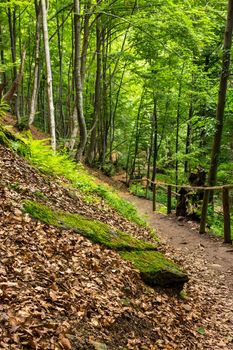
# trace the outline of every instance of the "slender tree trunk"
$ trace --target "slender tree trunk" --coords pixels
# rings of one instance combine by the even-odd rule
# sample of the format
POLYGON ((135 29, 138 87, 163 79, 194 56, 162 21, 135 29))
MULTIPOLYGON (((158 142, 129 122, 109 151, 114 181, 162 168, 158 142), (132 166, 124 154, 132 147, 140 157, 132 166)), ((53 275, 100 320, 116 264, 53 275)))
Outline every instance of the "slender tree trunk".
POLYGON ((90 28, 89 24, 90 16, 91 0, 86 0, 85 6, 84 9, 85 13, 84 20, 83 39, 82 51, 81 60, 81 76, 82 86, 84 86, 85 77, 86 73, 86 67, 87 53, 89 41, 89 32, 90 28))
MULTIPOLYGON (((186 148, 185 153, 187 157, 190 152, 191 141, 191 137, 192 129, 191 120, 193 116, 193 96, 191 96, 189 109, 188 120, 187 128, 186 143, 186 148)), ((184 165, 184 170, 185 174, 188 174, 189 170, 189 162, 186 158, 184 165)))
MULTIPOLYGON (((59 87, 58 96, 59 94, 58 101, 58 106, 59 114, 58 112, 59 118, 59 128, 63 138, 65 135, 65 124, 63 108, 63 24, 61 25, 60 26, 59 15, 56 16, 57 24, 57 38, 58 44, 59 64, 59 87)), ((62 24, 64 20, 64 18, 63 17, 62 20, 62 24)), ((61 13, 63 14, 62 17, 65 13, 61 13)))
POLYGON ((113 146, 115 139, 115 124, 116 116, 118 105, 120 94, 123 83, 124 76, 127 64, 128 63, 125 63, 123 68, 121 77, 119 86, 117 92, 116 99, 113 112, 112 113, 110 123, 110 160, 112 160, 112 154, 113 146))
MULTIPOLYGON (((1 71, 3 72, 0 72, 0 99, 1 99, 3 91, 7 84, 7 80, 5 71, 1 71)), ((3 65, 5 64, 4 50, 2 48, 3 41, 2 38, 2 28, 0 24, 0 44, 1 48, 0 53, 0 64, 3 65)))
POLYGON ((76 94, 76 104, 80 133, 80 139, 78 147, 76 154, 76 160, 79 161, 82 159, 85 148, 87 141, 87 131, 83 108, 83 91, 81 73, 81 32, 80 9, 80 0, 74 0, 74 20, 75 42, 75 56, 74 67, 76 94))
POLYGON ((135 142, 134 153, 132 165, 130 173, 130 178, 131 180, 134 176, 136 165, 136 161, 138 153, 139 146, 140 132, 140 124, 139 126, 141 112, 143 99, 143 93, 142 93, 139 105, 137 117, 136 124, 136 131, 135 142))
POLYGON ((152 180, 154 183, 156 176, 157 166, 158 148, 158 122, 157 107, 157 103, 155 94, 154 92, 153 103, 154 101, 153 118, 153 144, 154 142, 153 149, 153 165, 152 180))
MULTIPOLYGON (((178 95, 177 108, 176 127, 176 141, 175 150, 176 154, 175 171, 176 185, 178 185, 179 177, 179 163, 178 158, 179 144, 179 140, 180 122, 180 115, 181 103, 182 85, 183 73, 184 67, 184 63, 183 65, 181 75, 179 83, 178 95)), ((178 191, 177 187, 176 189, 176 193, 178 191)))
POLYGON ((11 101, 18 88, 19 87, 22 80, 23 75, 24 71, 24 68, 26 56, 26 49, 24 48, 22 53, 20 69, 18 74, 13 82, 12 86, 11 87, 6 93, 3 97, 3 98, 8 104, 11 101))
POLYGON ((33 124, 36 112, 37 106, 38 93, 39 89, 40 75, 40 50, 41 34, 40 36, 41 30, 41 7, 40 3, 38 4, 37 5, 37 0, 35 0, 35 4, 36 18, 37 16, 36 23, 36 38, 35 53, 35 57, 34 76, 33 89, 30 107, 29 121, 28 122, 29 127, 33 124))
POLYGON ((225 105, 227 88, 227 84, 229 76, 229 72, 231 56, 232 37, 233 27, 233 0, 228 0, 228 14, 225 32, 224 41, 224 45, 222 63, 222 70, 220 80, 219 88, 218 101, 216 115, 216 129, 212 148, 210 169, 208 176, 208 181, 210 186, 215 186, 217 178, 217 170, 221 144, 224 116, 225 105))
MULTIPOLYGON (((228 9, 226 25, 224 38, 224 42, 222 64, 222 69, 220 78, 218 100, 217 108, 216 113, 216 119, 217 123, 213 142, 210 167, 208 175, 208 186, 215 186, 217 181, 217 171, 220 152, 222 135, 224 119, 224 114, 226 98, 227 88, 227 84, 229 77, 230 70, 231 52, 232 41, 233 23, 233 0, 228 0, 228 9)), ((200 233, 204 233, 205 229, 210 191, 206 191, 203 201, 201 223, 200 229, 200 233)))
POLYGON ((101 81, 101 38, 100 23, 100 19, 101 18, 97 17, 96 22, 96 57, 97 61, 96 70, 95 91, 94 110, 93 120, 93 124, 91 129, 91 133, 90 142, 87 158, 88 164, 92 165, 94 160, 96 143, 96 139, 97 123, 99 118, 100 104, 100 93, 101 89, 100 85, 101 81))
MULTIPOLYGON (((10 7, 8 10, 8 20, 10 36, 11 46, 11 56, 13 65, 12 78, 13 85, 17 78, 16 55, 16 11, 15 6, 13 10, 12 11, 10 7)), ((18 103, 17 95, 13 103, 14 109, 14 113, 17 117, 18 124, 20 121, 20 117, 18 105, 17 101, 18 103)), ((13 96, 12 94, 11 98, 11 100, 13 96)), ((15 89, 14 94, 16 91, 15 89)))
MULTIPOLYGON (((91 0, 86 0, 84 8, 85 14, 84 18, 83 39, 82 48, 81 59, 79 63, 80 67, 81 82, 82 90, 83 92, 84 82, 85 84, 87 52, 89 41, 89 32, 90 28, 89 26, 90 14, 91 0)), ((74 147, 76 142, 78 131, 79 122, 78 113, 77 107, 75 106, 72 114, 71 121, 71 134, 70 138, 69 147, 72 151, 74 147)), ((81 50, 81 43, 79 43, 79 50, 81 50)), ((79 29, 80 29, 80 24, 78 25, 79 29)), ((79 36, 79 40, 81 40, 80 37, 80 33, 79 36)), ((75 32, 75 38, 76 36, 76 30, 75 32)), ((76 25, 74 24, 73 28, 76 25)), ((85 129, 84 125, 83 126, 85 129)))
POLYGON ((49 43, 48 32, 47 19, 47 15, 46 0, 41 0, 42 19, 43 25, 44 42, 45 56, 46 65, 47 77, 47 83, 48 103, 49 113, 50 125, 51 145, 54 152, 56 151, 56 140, 55 121, 54 108, 53 97, 52 76, 51 64, 50 55, 49 43))

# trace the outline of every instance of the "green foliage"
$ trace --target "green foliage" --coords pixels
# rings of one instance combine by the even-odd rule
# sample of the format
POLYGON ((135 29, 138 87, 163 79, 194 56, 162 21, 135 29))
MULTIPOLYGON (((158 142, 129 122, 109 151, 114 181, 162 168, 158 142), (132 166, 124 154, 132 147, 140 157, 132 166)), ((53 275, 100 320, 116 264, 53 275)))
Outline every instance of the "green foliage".
MULTIPOLYGON (((137 183, 135 184, 131 184, 129 188, 130 192, 131 193, 140 197, 141 197, 145 198, 146 190, 143 186, 137 183)), ((167 194, 165 190, 159 187, 157 187, 156 196, 156 202, 157 202, 166 207, 167 203, 167 194)), ((154 199, 153 198, 153 194, 150 188, 149 190, 148 188, 147 197, 150 200, 154 199)), ((176 200, 173 196, 172 198, 172 209, 175 209, 176 205, 176 200)))
POLYGON ((205 335, 206 333, 205 329, 202 327, 201 327, 197 329, 197 332, 202 335, 205 335))
POLYGON ((9 105, 3 100, 5 99, 1 99, 0 102, 0 118, 1 118, 6 114, 9 109, 9 105))
POLYGON ((110 161, 109 163, 105 163, 102 167, 101 169, 103 172, 105 174, 110 177, 114 176, 116 173, 116 168, 110 161))
POLYGON ((115 191, 109 186, 96 183, 95 178, 90 175, 81 164, 78 164, 71 160, 69 158, 67 154, 62 154, 57 152, 55 156, 50 146, 45 144, 46 140, 34 140, 30 137, 23 139, 24 141, 30 149, 30 155, 27 157, 44 173, 54 175, 63 176, 72 182, 72 185, 80 190, 84 195, 88 196, 89 202, 91 198, 89 195, 98 196, 105 199, 107 203, 128 219, 133 221, 140 225, 146 225, 144 220, 140 218, 134 206, 130 203, 120 198, 116 191, 115 191))

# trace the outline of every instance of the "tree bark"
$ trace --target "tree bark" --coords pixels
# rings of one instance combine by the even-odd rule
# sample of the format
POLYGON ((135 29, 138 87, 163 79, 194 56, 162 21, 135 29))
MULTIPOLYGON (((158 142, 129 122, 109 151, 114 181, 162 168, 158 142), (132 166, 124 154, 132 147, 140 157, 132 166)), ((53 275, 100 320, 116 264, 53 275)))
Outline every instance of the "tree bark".
POLYGON ((47 19, 47 15, 46 0, 41 0, 42 19, 43 25, 44 42, 45 56, 46 65, 47 77, 47 84, 48 104, 49 112, 50 126, 51 144, 54 154, 56 151, 56 142, 55 121, 54 108, 53 97, 52 76, 51 63, 50 54, 49 43, 48 32, 47 19))
POLYGON ((37 107, 37 101, 39 88, 40 76, 39 71, 40 73, 40 46, 41 38, 40 34, 41 30, 41 7, 40 2, 38 6, 37 1, 38 0, 35 0, 36 21, 36 38, 35 53, 35 57, 34 76, 33 89, 30 107, 29 121, 28 122, 29 127, 33 124, 37 107))
POLYGON ((24 68, 26 56, 26 49, 24 48, 22 53, 20 69, 18 75, 17 75, 15 80, 14 80, 12 85, 10 89, 6 93, 3 97, 4 100, 8 103, 11 101, 19 86, 22 80, 23 75, 24 71, 24 68))
POLYGON ((208 181, 210 186, 215 186, 216 182, 217 174, 218 161, 220 153, 221 142, 223 126, 225 105, 227 88, 227 84, 229 76, 229 72, 231 56, 230 52, 232 44, 233 20, 233 0, 228 0, 228 13, 226 26, 224 38, 224 43, 222 63, 222 68, 219 87, 218 101, 216 115, 216 121, 217 121, 213 144, 212 148, 210 169, 208 176, 208 181))
POLYGON ((153 112, 153 116, 152 120, 153 126, 153 164, 152 181, 154 182, 156 177, 156 173, 157 169, 156 170, 157 165, 158 147, 158 122, 157 107, 157 103, 155 94, 154 92, 153 101, 154 105, 153 112))
POLYGON ((93 124, 91 129, 91 133, 90 142, 87 158, 88 163, 92 166, 95 156, 96 139, 97 123, 99 118, 100 104, 100 93, 101 89, 100 85, 101 81, 101 40, 100 23, 100 19, 101 18, 97 17, 96 22, 96 55, 97 63, 96 70, 95 91, 94 109, 93 120, 93 124))
POLYGON ((79 161, 82 159, 85 148, 87 141, 87 132, 86 123, 83 110, 83 93, 81 73, 81 32, 80 9, 80 0, 74 0, 74 20, 75 42, 75 51, 74 70, 74 74, 76 93, 76 104, 80 134, 80 139, 78 147, 76 154, 76 160, 79 161))
MULTIPOLYGON (((232 43, 233 21, 233 0, 228 0, 228 10, 225 31, 224 38, 224 42, 222 63, 222 67, 219 86, 218 102, 217 107, 216 114, 216 118, 217 124, 213 142, 210 167, 208 175, 208 182, 209 186, 215 186, 217 181, 217 171, 221 145, 222 134, 224 118, 224 114, 226 98, 227 88, 227 83, 229 78, 231 54, 230 54, 232 43)), ((203 233, 205 230, 206 221, 207 217, 208 204, 210 195, 210 191, 206 191, 206 195, 204 196, 202 210, 200 233, 203 233)))

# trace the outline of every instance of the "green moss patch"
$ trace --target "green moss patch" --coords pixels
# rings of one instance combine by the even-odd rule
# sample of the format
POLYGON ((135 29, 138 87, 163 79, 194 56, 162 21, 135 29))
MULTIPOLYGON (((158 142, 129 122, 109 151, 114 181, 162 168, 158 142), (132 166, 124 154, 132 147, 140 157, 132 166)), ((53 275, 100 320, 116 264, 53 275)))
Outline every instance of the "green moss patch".
POLYGON ((185 282, 189 281, 188 280, 187 274, 182 271, 178 266, 164 257, 160 252, 156 251, 134 251, 132 252, 121 252, 120 254, 122 258, 128 261, 132 262, 133 266, 139 270, 142 278, 144 282, 151 286, 155 286, 157 285, 165 287, 176 287, 182 289, 185 282))
POLYGON ((144 282, 151 286, 176 287, 174 288, 182 289, 184 283, 188 281, 187 275, 175 264, 168 260, 160 253, 156 251, 157 247, 155 244, 136 239, 126 233, 119 230, 112 230, 107 224, 94 220, 88 219, 80 215, 59 211, 55 211, 46 206, 36 202, 30 201, 26 201, 24 204, 24 210, 36 219, 55 226, 73 230, 91 240, 92 242, 101 244, 110 249, 112 249, 120 252, 121 257, 126 260, 132 262, 133 266, 138 269, 144 282))
POLYGON ((86 237, 92 241, 92 242, 101 244, 111 249, 118 250, 124 250, 128 251, 135 250, 153 250, 157 249, 156 245, 151 243, 139 240, 132 237, 128 234, 119 230, 113 230, 106 224, 95 220, 91 220, 77 214, 72 214, 68 212, 54 211, 47 206, 31 201, 26 201, 24 204, 24 209, 34 218, 55 226, 73 230, 78 233, 86 237))

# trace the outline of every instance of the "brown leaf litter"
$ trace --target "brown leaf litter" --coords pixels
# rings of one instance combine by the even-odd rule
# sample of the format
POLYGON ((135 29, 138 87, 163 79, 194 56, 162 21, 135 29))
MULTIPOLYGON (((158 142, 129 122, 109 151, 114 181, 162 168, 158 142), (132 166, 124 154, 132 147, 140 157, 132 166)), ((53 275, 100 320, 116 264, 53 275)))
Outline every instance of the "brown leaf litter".
MULTIPOLYGON (((194 260, 186 261, 182 255, 171 249, 167 251, 168 255, 178 261, 187 269, 191 279, 186 288, 183 299, 168 290, 148 288, 141 280, 139 274, 129 263, 122 260, 117 253, 91 242, 74 232, 60 229, 33 220, 22 211, 22 201, 27 198, 35 198, 40 191, 48 198, 47 202, 50 206, 83 214, 91 218, 104 221, 116 228, 122 229, 138 238, 151 239, 149 231, 127 221, 104 203, 86 204, 78 190, 71 195, 68 188, 61 187, 65 179, 55 179, 40 174, 24 160, 0 146, 0 278, 0 349, 74 350, 79 349, 113 350, 118 349, 146 350, 233 349, 231 315, 232 307, 229 299, 229 314, 227 314, 225 299, 219 300, 220 294, 217 289, 224 285, 220 283, 211 287, 203 278, 199 278, 202 268, 198 270, 194 260), (224 310, 222 314, 220 307, 224 310)), ((226 290, 221 289, 223 297, 226 290)))

